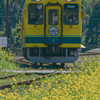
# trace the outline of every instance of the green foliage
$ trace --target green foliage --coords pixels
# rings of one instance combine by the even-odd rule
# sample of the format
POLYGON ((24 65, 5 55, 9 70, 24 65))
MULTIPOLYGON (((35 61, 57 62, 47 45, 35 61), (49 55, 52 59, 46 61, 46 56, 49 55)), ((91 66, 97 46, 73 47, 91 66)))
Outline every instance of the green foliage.
POLYGON ((20 36, 20 24, 16 24, 15 26, 16 27, 12 29, 12 37, 11 41, 12 39, 12 44, 16 45, 18 51, 19 50, 21 49, 20 36))
POLYGON ((94 4, 98 1, 100 0, 80 0, 82 1, 82 5, 84 5, 86 15, 89 15, 90 16, 93 9, 94 4))
MULTIPOLYGON (((11 39, 11 44, 15 45, 17 50, 21 50, 20 35, 20 24, 16 24, 15 27, 16 28, 12 28, 11 39)), ((0 31, 0 36, 5 36, 5 29, 2 31, 0 31)))
POLYGON ((86 37, 85 42, 87 44, 96 44, 94 45, 98 44, 97 38, 100 33, 99 34, 98 30, 100 27, 100 16, 99 18, 100 14, 100 1, 99 1, 94 5, 93 10, 90 17, 89 21, 88 30, 86 33, 86 37))
POLYGON ((82 26, 83 28, 83 32, 85 27, 86 29, 86 22, 88 22, 88 20, 90 17, 92 13, 93 7, 96 3, 96 2, 100 0, 81 0, 82 4, 83 6, 84 4, 85 12, 85 18, 83 20, 82 26))
POLYGON ((3 50, 1 46, 0 49, 0 68, 3 69, 8 69, 12 70, 16 69, 15 65, 16 66, 14 62, 13 61, 14 58, 11 51, 9 53, 5 51, 7 50, 3 50))
MULTIPOLYGON (((20 12, 22 4, 24 0, 9 0, 9 15, 10 16, 11 11, 11 1, 12 1, 14 5, 13 8, 13 17, 14 15, 13 19, 12 24, 14 27, 15 25, 18 21, 18 15, 20 12)), ((5 26, 6 20, 6 0, 0 0, 0 30, 1 32, 1 27, 4 26, 5 26)), ((11 18, 9 17, 9 19, 11 18)))

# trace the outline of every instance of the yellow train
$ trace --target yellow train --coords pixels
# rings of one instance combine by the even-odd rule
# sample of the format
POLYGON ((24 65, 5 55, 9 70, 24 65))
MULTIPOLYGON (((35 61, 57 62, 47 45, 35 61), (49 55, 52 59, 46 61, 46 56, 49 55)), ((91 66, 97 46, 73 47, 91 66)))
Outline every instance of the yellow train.
POLYGON ((21 42, 23 50, 23 54, 25 58, 35 63, 62 63, 60 64, 64 65, 64 63, 73 63, 78 59, 79 55, 79 48, 81 47, 82 37, 82 18, 84 18, 84 8, 81 4, 81 0, 26 0, 23 9, 23 17, 21 23, 21 42))

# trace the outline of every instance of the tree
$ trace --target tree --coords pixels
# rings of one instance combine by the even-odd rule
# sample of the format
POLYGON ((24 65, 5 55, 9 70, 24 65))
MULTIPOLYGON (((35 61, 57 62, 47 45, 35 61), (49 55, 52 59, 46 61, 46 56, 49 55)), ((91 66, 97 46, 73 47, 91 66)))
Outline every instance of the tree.
POLYGON ((100 33, 96 30, 98 30, 99 27, 100 29, 100 1, 99 1, 94 5, 92 13, 89 20, 88 30, 86 34, 86 36, 85 43, 88 44, 98 44, 97 37, 100 33))
POLYGON ((84 31, 86 30, 83 30, 87 28, 86 23, 87 23, 89 18, 90 18, 93 8, 97 1, 100 1, 98 0, 81 0, 82 4, 83 6, 84 4, 85 12, 85 18, 82 20, 83 24, 82 22, 83 31, 84 31))

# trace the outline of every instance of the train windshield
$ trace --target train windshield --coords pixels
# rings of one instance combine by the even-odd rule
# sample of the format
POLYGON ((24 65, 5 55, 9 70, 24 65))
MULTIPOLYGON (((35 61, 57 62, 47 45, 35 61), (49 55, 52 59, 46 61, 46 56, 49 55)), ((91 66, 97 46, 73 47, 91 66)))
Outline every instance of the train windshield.
POLYGON ((28 23, 31 24, 35 24, 39 25, 43 24, 43 4, 29 4, 28 7, 28 23))
POLYGON ((49 14, 48 12, 49 16, 48 15, 49 18, 49 25, 58 25, 58 9, 49 9, 49 14))
POLYGON ((67 25, 77 25, 78 23, 78 19, 79 21, 78 16, 78 4, 64 4, 64 24, 67 25))

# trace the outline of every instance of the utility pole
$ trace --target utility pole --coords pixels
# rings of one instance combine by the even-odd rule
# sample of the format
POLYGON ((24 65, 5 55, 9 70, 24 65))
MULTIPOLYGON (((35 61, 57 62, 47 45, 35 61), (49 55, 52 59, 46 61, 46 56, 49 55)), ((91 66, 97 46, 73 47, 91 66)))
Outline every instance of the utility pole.
POLYGON ((96 24, 96 43, 98 43, 97 38, 97 21, 96 24))
POLYGON ((12 26, 12 19, 13 9, 13 5, 14 7, 12 0, 11 2, 11 9, 10 22, 9 28, 8 41, 8 46, 9 50, 7 51, 11 50, 11 38, 12 26))
POLYGON ((99 36, 98 31, 99 33, 98 29, 98 25, 99 27, 98 22, 99 21, 96 17, 95 20, 95 24, 96 22, 95 28, 96 26, 95 30, 96 28, 96 44, 98 45, 98 49, 100 47, 99 44, 100 43, 99 40, 99 36))
POLYGON ((6 48, 8 52, 8 38, 9 26, 9 0, 6 0, 6 30, 7 42, 7 48, 6 48))

